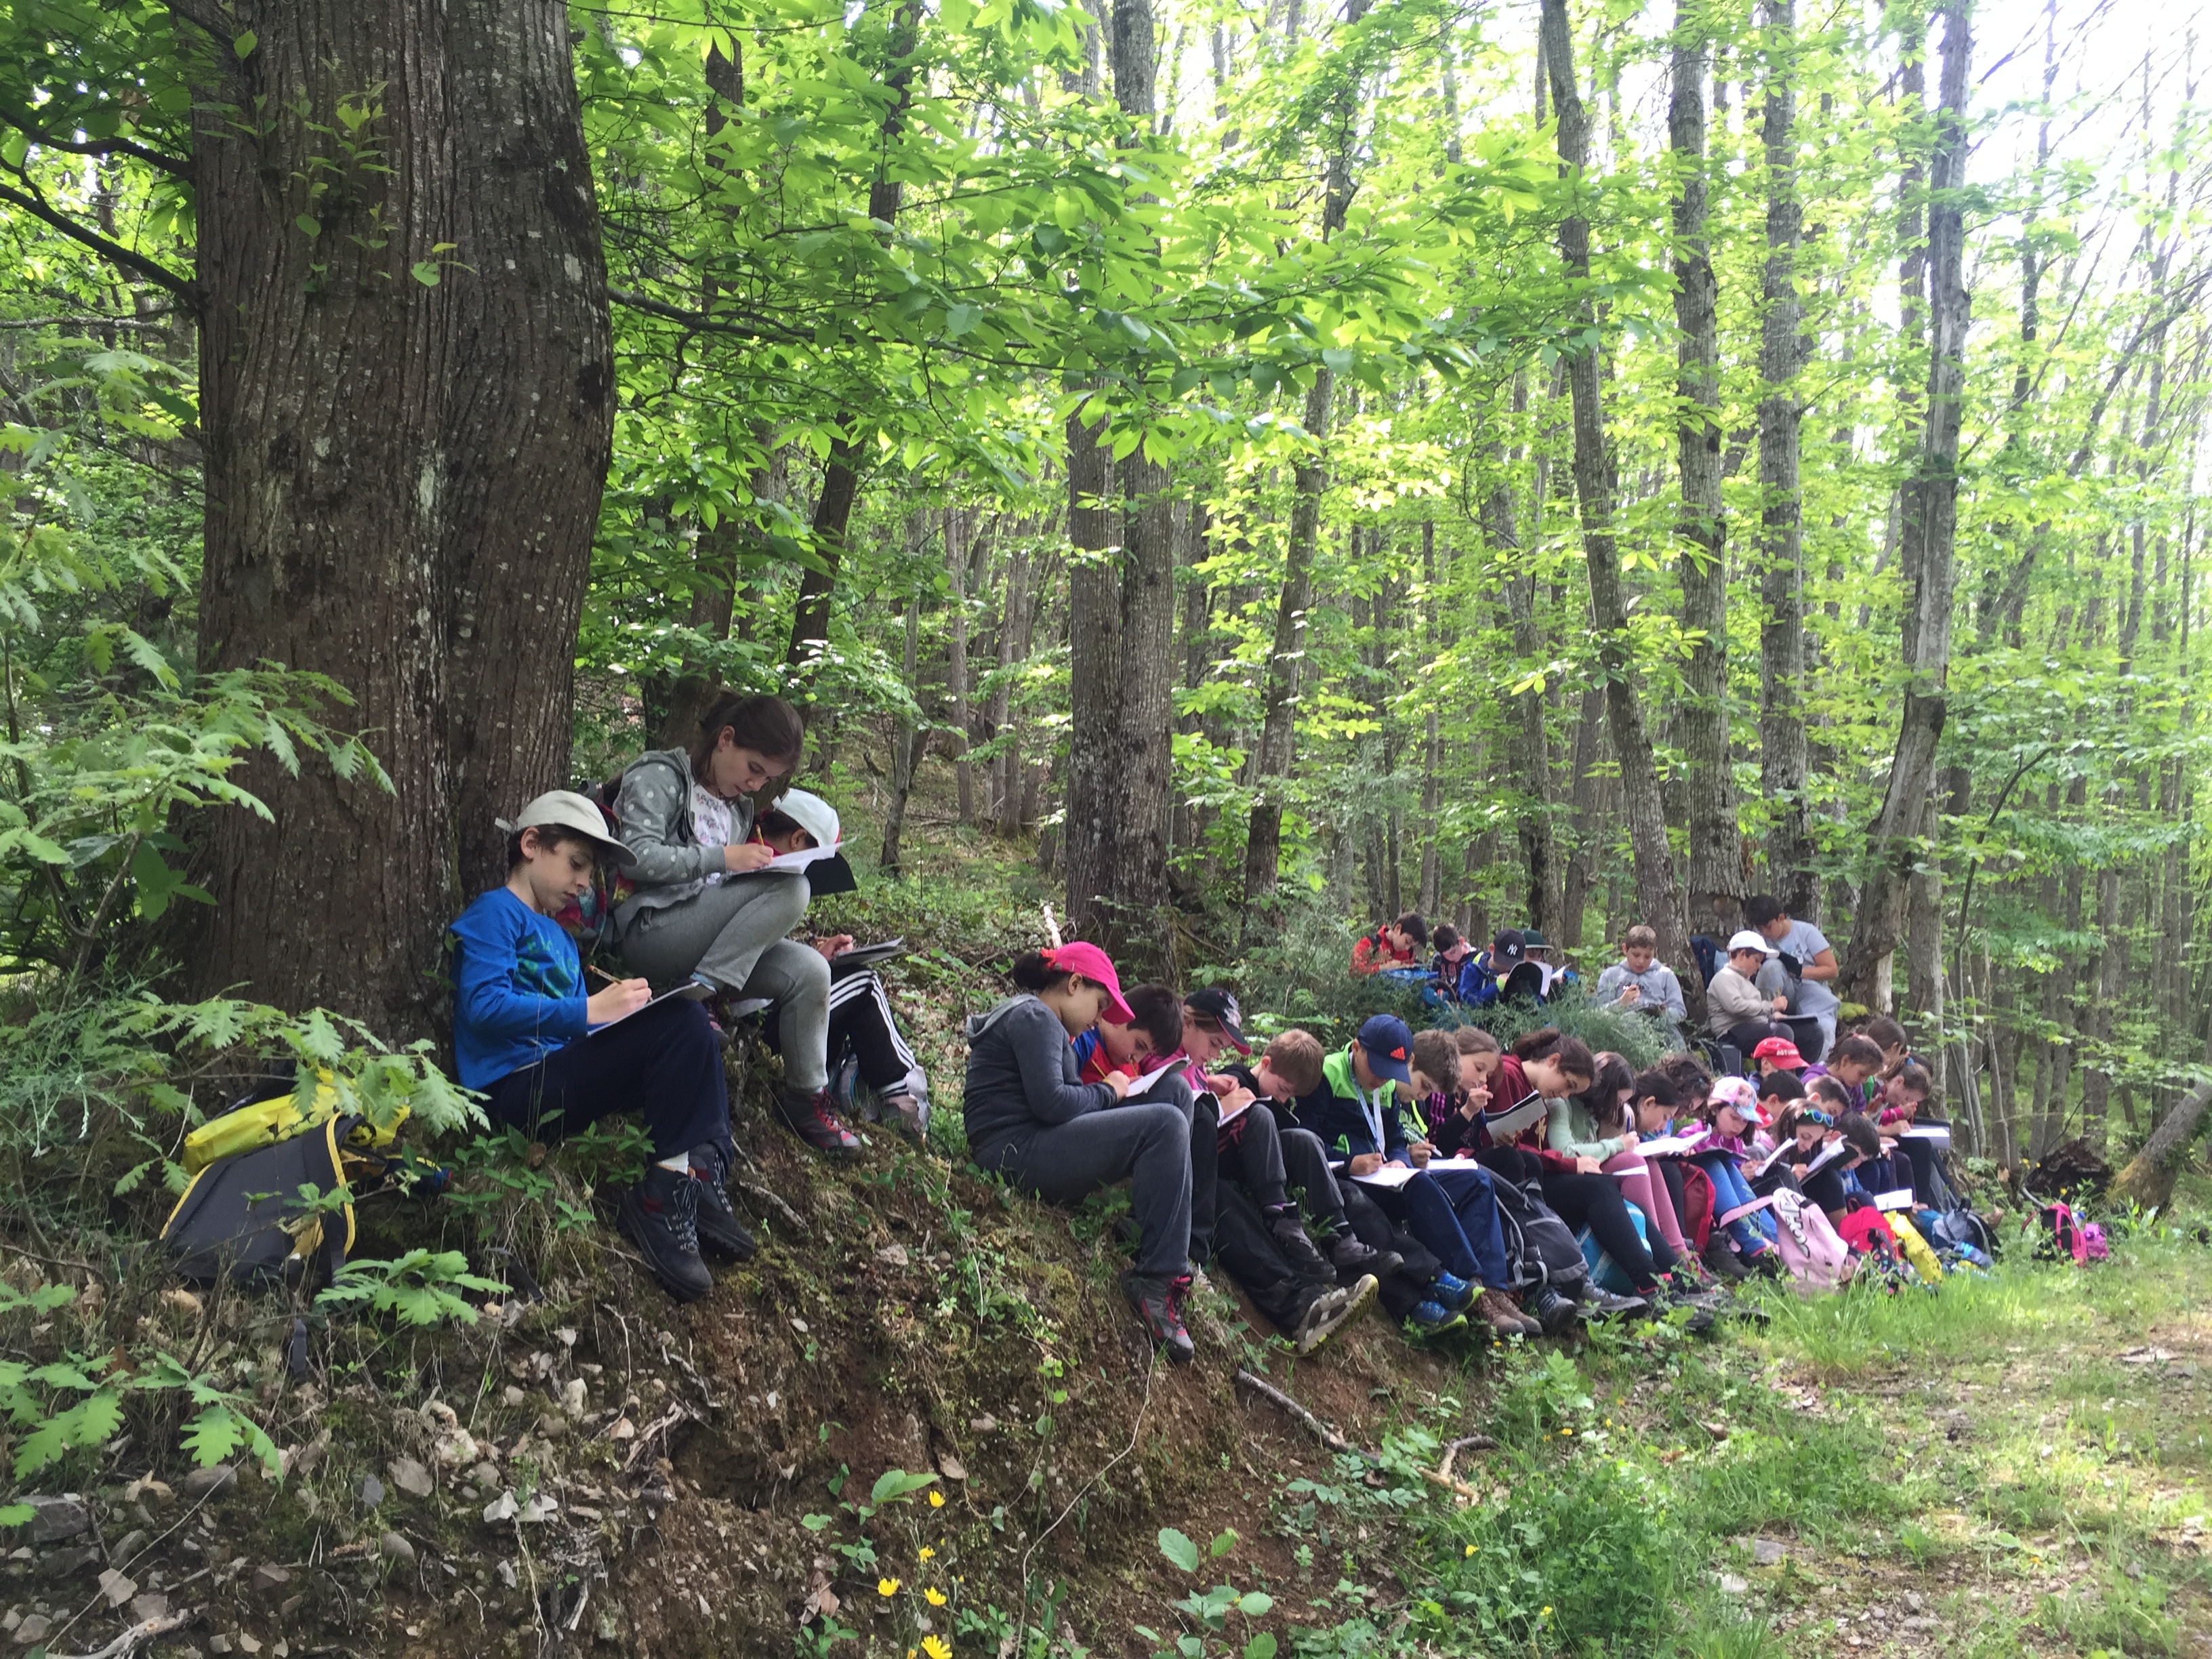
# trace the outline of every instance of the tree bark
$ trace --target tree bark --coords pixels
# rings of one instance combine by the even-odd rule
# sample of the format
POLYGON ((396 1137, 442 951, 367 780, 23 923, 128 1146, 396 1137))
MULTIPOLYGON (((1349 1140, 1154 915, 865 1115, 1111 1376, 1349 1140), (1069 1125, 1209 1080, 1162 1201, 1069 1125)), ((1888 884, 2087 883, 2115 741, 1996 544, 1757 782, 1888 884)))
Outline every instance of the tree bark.
POLYGON ((2199 1084, 2168 1112, 2139 1152, 2115 1176, 2109 1196, 2148 1209, 2164 1206, 2171 1199, 2179 1169, 2201 1129, 2208 1107, 2212 1107, 2212 1079, 2199 1084))
MULTIPOLYGON (((809 672, 827 646, 829 618, 867 445, 852 428, 852 414, 846 414, 828 457, 811 529, 814 547, 822 565, 805 570, 795 603, 786 664, 795 674, 809 672)), ((887 158, 905 131, 912 105, 921 0, 902 0, 892 19, 886 44, 885 86, 890 95, 880 129, 879 157, 887 158)), ((871 185, 868 211, 871 220, 885 228, 895 222, 902 204, 902 185, 878 161, 878 175, 871 185)))
POLYGON ((1912 574, 1905 623, 1904 708, 1884 801, 1869 837, 1868 871, 1841 980, 1845 1000, 1870 1000, 1876 963, 1893 952, 1902 933, 1904 890, 1919 848, 1918 829, 1947 714, 1965 341, 1971 309, 1963 275, 1963 191, 1969 138, 1964 115, 1972 46, 1966 0, 1947 0, 1940 80, 1938 126, 1929 216, 1932 324, 1927 416, 1917 463, 1904 491, 1903 540, 1905 568, 1912 574))
POLYGON ((942 520, 950 603, 946 651, 946 692, 949 702, 956 776, 956 797, 959 826, 970 829, 975 823, 975 768, 969 757, 971 717, 969 656, 968 574, 970 554, 969 539, 975 533, 975 509, 957 507, 945 509, 942 520))
POLYGON ((327 674, 349 689, 393 792, 257 755, 231 778, 268 804, 271 820, 236 810, 210 816, 200 877, 217 902, 187 947, 194 992, 239 991, 296 1009, 319 1005, 367 1020, 386 1039, 416 1038, 444 1025, 449 996, 436 975, 440 937, 467 896, 504 875, 493 817, 569 779, 573 655, 611 444, 614 374, 599 228, 568 46, 567 12, 538 0, 246 1, 223 15, 196 100, 194 161, 205 496, 199 666, 213 673, 270 661, 327 674), (366 114, 358 131, 374 159, 331 175, 317 168, 341 108, 366 114), (231 33, 254 40, 241 59, 231 33))
MULTIPOLYGON (((891 741, 890 788, 881 834, 879 867, 884 875, 895 877, 900 873, 903 825, 924 739, 919 722, 902 720, 894 726, 891 741)), ((904 624, 902 662, 904 684, 911 690, 917 678, 921 592, 918 587, 908 599, 904 624)), ((918 526, 909 525, 909 546, 917 548, 923 539, 918 526)))
POLYGON ((1685 758, 1687 831, 1687 927, 1725 939, 1738 926, 1745 890, 1731 759, 1729 710, 1726 532, 1722 493, 1722 432, 1718 388, 1717 289, 1707 231, 1705 46, 1685 7, 1673 53, 1669 117, 1670 146, 1680 183, 1674 210, 1675 300, 1679 331, 1676 433, 1681 501, 1675 532, 1686 545, 1680 566, 1683 627, 1692 638, 1686 671, 1686 695, 1676 720, 1685 758))
MULTIPOLYGON (((1674 968, 1687 995, 1703 982, 1688 945, 1653 751, 1632 678, 1634 669, 1614 532, 1616 489, 1601 411, 1599 349, 1593 343, 1567 361, 1574 435, 1573 466, 1601 672, 1603 675, 1610 732, 1622 793, 1623 817, 1632 848, 1638 911, 1658 934, 1660 958, 1674 968)), ((1565 0, 1543 0, 1540 30, 1553 98, 1558 110, 1559 152, 1564 173, 1579 182, 1589 153, 1589 120, 1574 79, 1571 30, 1565 0)), ((1561 222, 1560 253, 1571 283, 1587 283, 1590 265, 1589 222, 1577 212, 1561 222)), ((1586 297, 1576 307, 1586 333, 1595 331, 1595 311, 1586 297)))
POLYGON ((1803 216, 1796 179, 1794 9, 1790 0, 1765 0, 1765 30, 1771 44, 1766 67, 1762 136, 1767 173, 1766 254, 1762 283, 1761 399, 1758 410, 1761 498, 1761 793, 1775 815, 1766 848, 1770 886, 1792 915, 1811 918, 1818 914, 1817 886, 1811 866, 1807 794, 1810 764, 1803 705, 1806 666, 1801 478, 1801 410, 1796 383, 1804 358, 1803 307, 1796 289, 1796 266, 1803 216))

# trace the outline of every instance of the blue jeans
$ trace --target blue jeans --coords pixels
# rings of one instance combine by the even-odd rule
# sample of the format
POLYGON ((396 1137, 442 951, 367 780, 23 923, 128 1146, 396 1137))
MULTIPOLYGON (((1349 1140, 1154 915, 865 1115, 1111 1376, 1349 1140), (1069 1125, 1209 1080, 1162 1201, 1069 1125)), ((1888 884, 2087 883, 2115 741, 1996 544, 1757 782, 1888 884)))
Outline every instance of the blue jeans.
MULTIPOLYGON (((1716 1216, 1756 1200, 1734 1159, 1717 1155, 1692 1160, 1707 1174, 1715 1189, 1716 1216)), ((1770 1212, 1761 1209, 1727 1224, 1727 1231, 1741 1255, 1755 1256, 1772 1245, 1775 1224, 1770 1212)))
POLYGON ((1492 1289, 1504 1290, 1509 1285, 1501 1228, 1490 1176, 1481 1170, 1418 1173, 1400 1188, 1368 1188, 1424 1247, 1435 1255, 1446 1272, 1492 1289))

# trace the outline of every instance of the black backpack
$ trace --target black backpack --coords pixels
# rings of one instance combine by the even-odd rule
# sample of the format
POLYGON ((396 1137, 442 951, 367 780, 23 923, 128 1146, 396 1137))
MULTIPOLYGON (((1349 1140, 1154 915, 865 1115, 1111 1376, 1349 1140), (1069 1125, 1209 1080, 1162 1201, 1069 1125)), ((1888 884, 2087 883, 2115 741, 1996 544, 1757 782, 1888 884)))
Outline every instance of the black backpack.
POLYGON ((1577 1295, 1589 1273, 1588 1264, 1572 1231, 1542 1200, 1534 1186, 1524 1187, 1491 1171, 1511 1289, 1522 1291, 1547 1285, 1572 1297, 1577 1295))
POLYGON ((303 1185, 328 1194, 347 1182, 341 1149, 361 1118, 337 1115, 304 1134, 213 1162, 196 1175, 164 1224, 161 1239, 171 1250, 180 1277, 206 1285, 225 1279, 240 1285, 323 1284, 343 1265, 356 1235, 351 1201, 312 1209, 301 1201, 303 1185))

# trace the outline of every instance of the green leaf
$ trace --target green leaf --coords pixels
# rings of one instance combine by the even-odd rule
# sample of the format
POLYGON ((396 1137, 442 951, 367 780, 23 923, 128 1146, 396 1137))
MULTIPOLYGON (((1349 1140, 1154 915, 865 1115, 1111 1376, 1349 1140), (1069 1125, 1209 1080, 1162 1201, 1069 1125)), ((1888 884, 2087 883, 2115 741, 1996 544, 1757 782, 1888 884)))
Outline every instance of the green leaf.
POLYGON ((1237 1609, 1249 1616, 1256 1618, 1265 1615, 1274 1605, 1272 1596, 1261 1592, 1253 1591, 1243 1594, 1237 1601, 1237 1609))
POLYGON ((878 1505, 906 1497, 934 1483, 938 1478, 934 1473, 916 1474, 894 1468, 881 1474, 872 1489, 870 1502, 878 1505))
POLYGON ((312 240, 320 237, 322 228, 319 221, 310 215, 303 214, 295 216, 295 224, 306 236, 312 240))
POLYGON ((242 32, 234 37, 233 42, 234 52, 237 58, 242 61, 251 55, 258 45, 258 35, 251 29, 242 32))
POLYGON ((437 262, 426 260, 414 263, 410 267, 410 273, 416 281, 427 288, 434 288, 439 285, 441 276, 441 267, 437 262))
POLYGON ((1158 1535, 1158 1543, 1163 1555, 1186 1573, 1196 1571, 1200 1562, 1200 1552, 1195 1543, 1182 1531, 1170 1528, 1161 1529, 1158 1535))
POLYGON ((1212 1559, 1219 1559, 1231 1553, 1239 1540, 1239 1535, 1234 1528, 1226 1528, 1212 1540, 1209 1546, 1209 1554, 1212 1559))
POLYGON ((36 1512, 29 1504, 15 1504, 0 1505, 0 1527, 13 1527, 25 1525, 34 1517, 36 1512))
POLYGON ((1248 1642, 1243 1650, 1243 1659, 1273 1659, 1277 1650, 1277 1638, 1271 1633, 1262 1632, 1248 1642))

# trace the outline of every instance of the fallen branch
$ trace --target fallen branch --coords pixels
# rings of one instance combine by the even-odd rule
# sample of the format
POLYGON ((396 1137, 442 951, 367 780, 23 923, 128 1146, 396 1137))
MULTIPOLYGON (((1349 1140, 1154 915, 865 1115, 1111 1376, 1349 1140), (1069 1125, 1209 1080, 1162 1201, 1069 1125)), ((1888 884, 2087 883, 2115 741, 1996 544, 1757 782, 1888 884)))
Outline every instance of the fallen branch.
POLYGON ((1474 1434, 1455 1440, 1446 1446, 1442 1462, 1437 1474, 1438 1479, 1450 1480, 1453 1464, 1459 1452, 1464 1449, 1495 1449, 1498 1443, 1492 1437, 1482 1434, 1474 1434))
POLYGON ((623 1467, 625 1471, 634 1468, 653 1441, 685 1419, 696 1419, 696 1414, 679 1401, 670 1411, 641 1430, 623 1467))
POLYGON ((122 1659, 141 1644, 195 1622, 199 1616, 197 1611, 155 1617, 129 1627, 103 1648, 92 1654, 79 1656, 67 1656, 64 1659, 122 1659))
MULTIPOLYGON (((1323 1445, 1335 1453, 1359 1457, 1372 1468, 1382 1468, 1381 1459, 1353 1443, 1290 1396, 1248 1370, 1240 1368, 1234 1375, 1237 1384, 1277 1405, 1310 1430, 1323 1445)), ((1445 1474, 1423 1469, 1420 1473, 1427 1482, 1470 1500, 1479 1496, 1474 1488, 1449 1476, 1449 1456, 1445 1474)), ((1477 1443, 1495 1444, 1480 1435, 1454 1444, 1454 1451, 1460 1446, 1477 1443)))
POLYGON ((735 1183, 742 1193, 781 1214, 803 1239, 811 1236, 804 1220, 788 1203, 771 1189, 750 1182, 738 1180, 735 1183))

